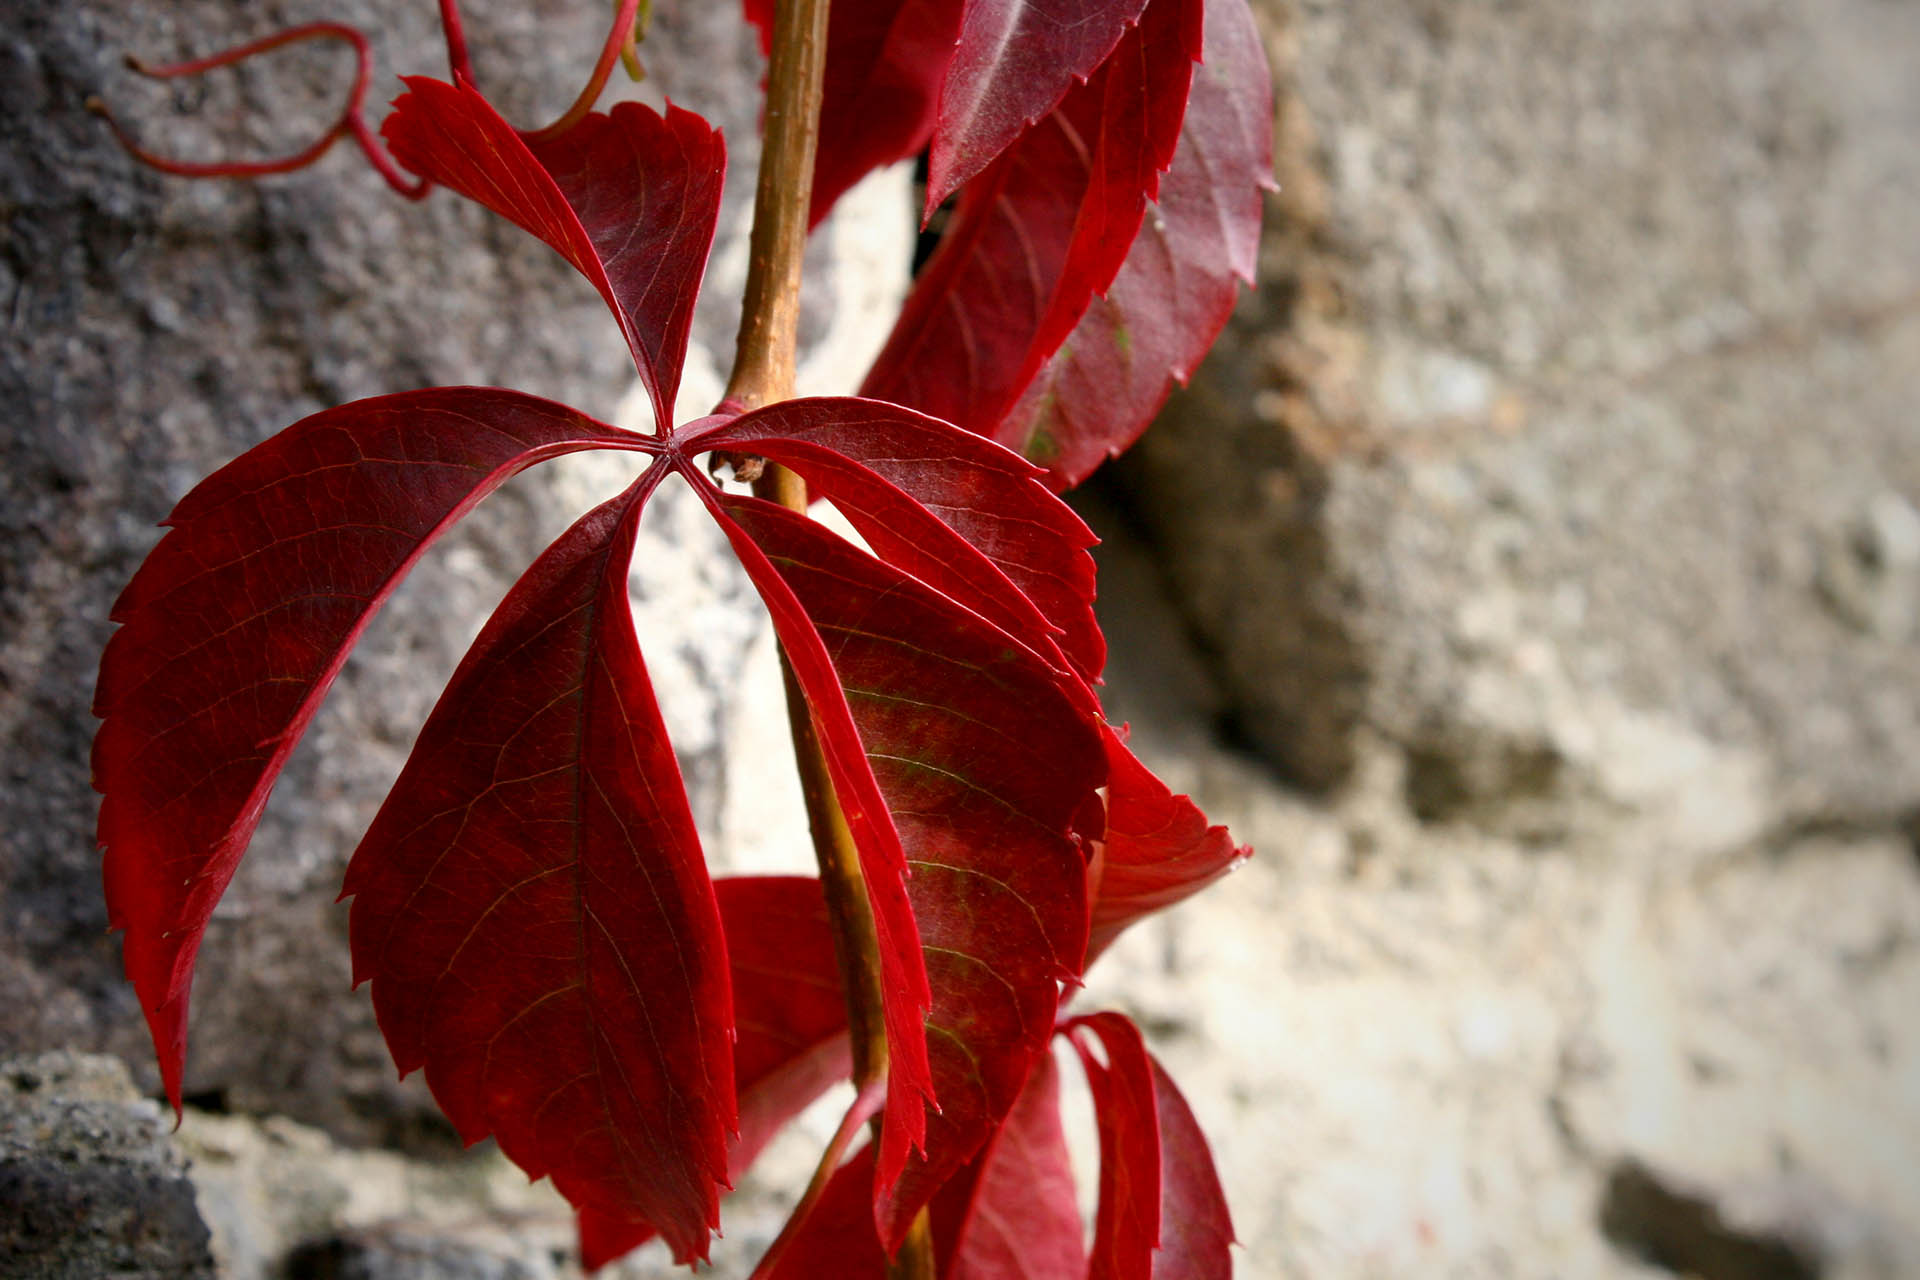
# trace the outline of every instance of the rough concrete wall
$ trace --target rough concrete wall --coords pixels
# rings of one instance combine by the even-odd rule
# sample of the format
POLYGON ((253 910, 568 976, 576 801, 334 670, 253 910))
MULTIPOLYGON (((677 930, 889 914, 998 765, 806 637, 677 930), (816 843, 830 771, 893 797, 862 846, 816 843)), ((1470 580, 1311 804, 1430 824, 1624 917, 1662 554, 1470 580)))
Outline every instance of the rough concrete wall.
POLYGON ((1525 829, 1577 822, 1580 807, 1675 805, 1697 776, 1745 776, 1752 821, 1885 821, 1920 802, 1920 287, 1919 10, 1867 0, 1498 4, 1409 3, 1266 5, 1282 90, 1279 177, 1261 284, 1203 376, 1124 466, 1198 634, 1222 656, 1244 736, 1297 779, 1324 788, 1346 776, 1359 732, 1376 728, 1409 751, 1415 808, 1525 829))
MULTIPOLYGON (((200 157, 286 152, 331 118, 352 63, 336 48, 293 49, 257 64, 164 88, 141 83, 118 65, 128 51, 161 63, 313 18, 311 4, 5 2, 0 4, 0 111, 9 144, 0 155, 1 402, 9 406, 0 444, 0 761, 0 1053, 64 1046, 115 1051, 153 1088, 152 1054, 101 905, 87 757, 94 724, 87 708, 110 605, 160 531, 154 526, 199 477, 286 424, 336 402, 424 385, 508 385, 617 417, 633 369, 597 296, 545 247, 479 208, 441 191, 419 205, 399 201, 344 146, 306 173, 256 182, 191 182, 156 176, 128 160, 81 104, 98 91, 157 149, 200 157)), ((349 995, 344 909, 334 904, 344 863, 460 653, 517 573, 575 516, 625 483, 631 459, 545 466, 496 494, 424 561, 366 635, 290 766, 200 954, 186 1089, 210 1104, 284 1112, 356 1140, 435 1141, 445 1132, 418 1079, 398 1086, 364 996, 349 995)), ((703 827, 722 828, 728 783, 722 742, 742 664, 760 628, 742 576, 675 485, 645 526, 634 582, 640 629, 703 827)), ((736 12, 723 6, 664 6, 645 49, 651 75, 638 97, 667 95, 719 122, 731 142, 729 200, 695 330, 684 402, 704 413, 730 357, 757 145, 758 52, 736 12)), ((544 2, 465 4, 479 79, 514 121, 548 118, 570 99, 604 32, 604 5, 544 2)), ((802 337, 817 367, 904 276, 911 231, 902 179, 880 212, 900 227, 862 237, 883 259, 835 275, 832 233, 815 247, 802 337)), ((326 15, 363 25, 379 47, 375 103, 393 96, 396 73, 444 73, 431 5, 344 4, 326 15)))

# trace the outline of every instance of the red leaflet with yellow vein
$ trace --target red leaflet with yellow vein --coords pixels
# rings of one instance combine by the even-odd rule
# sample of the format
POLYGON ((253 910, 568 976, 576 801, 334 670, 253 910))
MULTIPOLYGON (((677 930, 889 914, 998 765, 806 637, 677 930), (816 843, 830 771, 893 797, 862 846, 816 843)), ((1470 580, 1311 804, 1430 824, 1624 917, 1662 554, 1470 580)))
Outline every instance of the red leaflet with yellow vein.
POLYGON ((1178 147, 1157 195, 1110 290, 1094 298, 1080 322, 994 431, 994 438, 1047 468, 1056 489, 1076 486, 1102 462, 1126 448, 1146 429, 1176 380, 1184 383, 1224 326, 1241 285, 1253 279, 1260 225, 1262 188, 1271 187, 1271 88, 1266 59, 1246 0, 1206 0, 1205 59, 1196 70, 1178 147))
MULTIPOLYGON (((869 763, 832 658, 807 608, 748 531, 731 515, 735 504, 782 510, 754 499, 724 499, 701 491, 769 611, 784 654, 803 691, 842 812, 857 851, 875 923, 890 1085, 885 1109, 889 1127, 901 1149, 924 1142, 926 1103, 936 1102, 924 1028, 931 997, 914 914, 904 886, 907 863, 900 836, 869 763)), ((806 518, 789 514, 789 518, 805 526, 806 518)))
POLYGON ((643 440, 556 404, 507 391, 439 389, 389 396, 328 410, 297 423, 210 476, 184 498, 166 522, 172 526, 118 600, 111 617, 122 625, 103 655, 93 711, 103 719, 93 749, 94 784, 104 793, 99 824, 110 923, 125 932, 125 963, 152 1031, 168 1096, 179 1106, 191 972, 202 933, 260 819, 269 791, 350 649, 378 606, 435 537, 514 472, 546 458, 589 447, 640 448, 643 440))
POLYGON ((1201 0, 1154 0, 1089 82, 1076 88, 965 189, 940 245, 918 278, 896 325, 863 385, 862 395, 907 405, 989 437, 1043 363, 1074 328, 1095 293, 1106 289, 1118 271, 1175 146, 1201 37, 1201 0))
POLYGON ((547 1176, 582 1212, 642 1219, 659 1229, 681 1261, 705 1257, 727 1171, 727 1136, 735 1127, 730 986, 721 923, 678 772, 633 632, 626 577, 641 505, 662 471, 654 469, 628 493, 585 516, 529 569, 492 617, 459 667, 346 873, 356 982, 371 981, 375 1012, 402 1073, 423 1067, 437 1100, 467 1143, 489 1135, 532 1177, 547 1176))
POLYGON ((1057 672, 978 617, 792 512, 753 499, 729 498, 724 511, 765 553, 824 641, 875 778, 895 821, 911 872, 908 887, 933 993, 926 1038, 939 1114, 926 1117, 925 1155, 907 1156, 910 1131, 899 1124, 891 1097, 882 1137, 878 1187, 884 1236, 895 1244, 943 1182, 975 1155, 1007 1113, 1051 1034, 1060 978, 1075 974, 1084 953, 1087 904, 1084 861, 1073 824, 1107 769, 1097 730, 1057 672))
POLYGON ((553 247, 592 283, 614 312, 652 397, 658 430, 670 427, 696 296, 715 228, 725 171, 724 142, 701 117, 671 106, 663 116, 638 103, 621 103, 609 114, 593 114, 554 139, 529 145, 473 87, 414 76, 381 131, 398 160, 410 169, 505 216, 553 247))

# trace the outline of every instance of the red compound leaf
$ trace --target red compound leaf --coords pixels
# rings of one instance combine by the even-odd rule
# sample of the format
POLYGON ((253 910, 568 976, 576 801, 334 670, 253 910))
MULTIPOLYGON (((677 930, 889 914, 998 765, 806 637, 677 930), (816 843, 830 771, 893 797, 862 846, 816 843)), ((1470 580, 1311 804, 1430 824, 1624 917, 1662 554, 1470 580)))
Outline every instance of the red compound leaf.
POLYGON ((1177 140, 1200 38, 1201 0, 1155 0, 1089 82, 1077 88, 965 189, 941 244, 916 281, 899 320, 868 376, 861 394, 909 406, 990 438, 1044 362, 1075 328, 1094 293, 1105 290, 1119 270, 1177 140))
POLYGON ((1100 850, 1088 954, 1088 965, 1130 924, 1199 892, 1251 855, 1250 848, 1236 844, 1224 826, 1212 825, 1189 797, 1175 795, 1128 750, 1115 730, 1106 730, 1109 773, 1106 835, 1100 850))
MULTIPOLYGON (((933 999, 925 1021, 927 1052, 939 1114, 925 1117, 924 1154, 909 1156, 918 1099, 889 1097, 878 1170, 881 1220, 889 1245, 897 1244, 922 1206, 984 1145, 1012 1105, 1051 1033, 1059 980, 1077 972, 1085 943, 1085 869, 1074 825, 1106 773, 1097 720, 1091 720, 1076 685, 984 620, 797 514, 752 498, 716 500, 748 545, 765 550, 766 567, 741 553, 781 627, 782 608, 764 575, 775 572, 821 644, 912 873, 907 885, 933 999)), ((808 689, 817 723, 824 710, 808 689)), ((781 636, 793 653, 791 623, 781 636)))
POLYGON ((409 92, 398 99, 381 132, 401 164, 490 208, 549 244, 595 285, 617 318, 652 398, 660 434, 670 429, 697 290, 715 229, 724 175, 724 141, 700 116, 670 106, 664 117, 637 103, 621 103, 608 115, 593 113, 553 138, 529 143, 475 89, 422 78, 408 78, 409 92))
POLYGON ((1118 1013, 1101 1013, 1070 1020, 1063 1028, 1081 1057, 1092 1092, 1101 1145, 1100 1195, 1089 1280, 1223 1280, 1231 1276, 1233 1232, 1227 1206, 1207 1143, 1183 1097, 1157 1061, 1147 1052, 1136 1026, 1118 1013), (1098 1042, 1101 1053, 1095 1054, 1089 1036, 1098 1042))
POLYGON ((1246 0, 1206 0, 1205 62, 1196 70, 1178 149, 1124 264, 1104 297, 1095 297, 1077 327, 1024 391, 1017 405, 996 428, 993 437, 1047 469, 1056 488, 1077 485, 1107 458, 1125 449, 1146 429, 1176 380, 1185 382, 1225 325, 1242 282, 1252 281, 1259 238, 1262 190, 1271 187, 1271 87, 1266 58, 1246 0))
POLYGON ((450 682, 347 872, 355 982, 371 981, 375 1011, 402 1074, 422 1067, 440 1105, 468 1144, 490 1134, 531 1177, 547 1176, 584 1215, 639 1218, 659 1228, 680 1261, 705 1257, 727 1171, 727 1135, 735 1128, 731 994, 721 922, 678 771, 634 635, 626 580, 642 503, 665 468, 655 468, 626 494, 586 515, 530 568, 492 617, 450 682))
POLYGON ((99 830, 110 922, 125 936, 126 967, 151 1027, 168 1096, 179 1106, 191 973, 200 938, 252 835, 273 783, 368 620, 434 538, 510 475, 537 461, 584 448, 644 448, 648 442, 553 403, 506 391, 440 388, 357 402, 303 419, 213 474, 184 498, 166 522, 171 527, 114 606, 112 618, 122 624, 103 656, 93 711, 104 719, 92 750, 94 783, 103 794, 99 830))

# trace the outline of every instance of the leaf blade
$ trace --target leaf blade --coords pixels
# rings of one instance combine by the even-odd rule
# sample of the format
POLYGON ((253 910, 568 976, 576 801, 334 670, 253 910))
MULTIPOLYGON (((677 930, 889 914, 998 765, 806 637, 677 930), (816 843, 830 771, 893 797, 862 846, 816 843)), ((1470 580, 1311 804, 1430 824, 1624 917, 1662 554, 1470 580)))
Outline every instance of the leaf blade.
MULTIPOLYGON (((771 876, 767 877, 721 877, 713 883, 726 937, 737 1037, 732 1051, 739 1106, 739 1130, 729 1145, 729 1178, 737 1184, 772 1137, 827 1089, 850 1074, 845 1010, 820 881, 810 877, 771 876)), ((576 1212, 583 1265, 594 1270, 656 1235, 654 1224, 638 1211, 617 1212, 589 1204, 576 1212)))
POLYGON ((1094 1094, 1101 1146, 1101 1191, 1090 1280, 1221 1280, 1232 1275, 1233 1230, 1229 1211, 1208 1144, 1188 1105, 1164 1068, 1147 1050, 1137 1028, 1123 1015, 1105 1012, 1072 1019, 1062 1027, 1080 1056, 1094 1094), (1082 1033, 1096 1036, 1105 1054, 1105 1063, 1091 1055, 1082 1033))
POLYGON ((958 46, 941 92, 938 121, 931 155, 927 207, 929 213, 1004 151, 1028 126, 1055 107, 1075 83, 1088 80, 1144 9, 1146 0, 968 0, 960 28, 958 46))
POLYGON ((955 1177, 933 1202, 932 1216, 936 1245, 946 1257, 941 1272, 951 1280, 1080 1280, 1087 1275, 1081 1222, 1060 1107, 1060 1073, 1050 1053, 1041 1057, 1013 1108, 978 1161, 973 1178, 955 1177))
POLYGON ((394 156, 408 168, 483 205, 549 244, 594 285, 615 315, 651 396, 660 433, 669 432, 698 288, 717 223, 725 166, 724 141, 699 116, 670 105, 664 116, 638 103, 619 103, 610 114, 592 113, 555 138, 529 144, 470 84, 452 85, 425 77, 411 77, 381 131, 394 156))
POLYGON ((640 510, 661 468, 581 519, 517 582, 458 668, 346 873, 356 982, 371 981, 375 1011, 402 1073, 423 1067, 437 1100, 468 1143, 490 1134, 531 1177, 550 1176, 570 1202, 607 1215, 630 1209, 658 1227, 681 1261, 704 1256, 727 1174, 726 1133, 735 1126, 731 990, 721 923, 683 788, 632 628, 626 577, 640 510))
POLYGON ((925 1139, 925 1104, 934 1101, 934 1080, 928 1061, 924 1021, 931 997, 913 909, 904 884, 907 866, 901 839, 866 756, 832 660, 804 604, 737 516, 742 510, 781 509, 755 499, 723 498, 705 489, 699 491, 768 608, 785 655, 804 694, 841 809, 857 851, 876 928, 890 1084, 885 1115, 902 1143, 918 1144, 925 1139))
POLYGON ((1111 1012, 1078 1017, 1067 1024, 1068 1037, 1081 1059, 1092 1094, 1100 1144, 1099 1195, 1088 1280, 1149 1280, 1163 1222, 1160 1121, 1152 1071, 1141 1034, 1128 1019, 1111 1012), (1104 1063, 1092 1053, 1077 1031, 1092 1033, 1105 1051, 1104 1063))
POLYGON ((1224 826, 1211 824, 1188 796, 1173 794, 1123 743, 1120 735, 1109 727, 1105 736, 1110 771, 1107 804, 1107 830, 1101 848, 1088 951, 1089 964, 1134 922, 1186 899, 1220 878, 1251 855, 1251 848, 1236 844, 1224 826))
POLYGON ((640 439, 558 405, 512 392, 445 388, 359 401, 303 419, 217 471, 184 498, 166 522, 172 526, 124 591, 111 616, 122 624, 103 654, 93 710, 102 720, 93 749, 94 785, 103 794, 98 831, 110 924, 125 932, 126 966, 153 1034, 167 1093, 178 1107, 184 1063, 188 995, 199 940, 260 819, 269 791, 359 634, 405 573, 439 534, 513 473, 546 458, 583 448, 641 448, 640 439))

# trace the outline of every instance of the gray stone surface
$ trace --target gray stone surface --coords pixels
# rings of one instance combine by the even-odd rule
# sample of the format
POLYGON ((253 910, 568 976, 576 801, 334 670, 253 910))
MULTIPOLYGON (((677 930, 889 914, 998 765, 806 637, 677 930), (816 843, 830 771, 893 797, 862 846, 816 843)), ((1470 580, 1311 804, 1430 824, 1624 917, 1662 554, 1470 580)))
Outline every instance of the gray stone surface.
POLYGON ((1887 821, 1920 803, 1920 648, 1914 638, 1920 409, 1920 9, 1870 0, 1496 4, 1479 0, 1354 6, 1303 1, 1265 5, 1282 87, 1279 175, 1260 286, 1200 379, 1122 468, 1202 639, 1219 653, 1241 733, 1298 781, 1325 789, 1348 775, 1362 730, 1379 731, 1409 753, 1414 807, 1538 836, 1603 812, 1675 807, 1698 769, 1751 773, 1764 822, 1887 821))
MULTIPOLYGON (((64 1045, 118 1052, 147 1090, 157 1087, 150 1049, 101 904, 87 763, 91 688, 112 601, 159 533, 156 524, 201 475, 300 416, 355 397, 433 384, 507 384, 633 421, 632 368, 598 297, 542 244, 445 191, 416 206, 395 199, 347 147, 305 173, 255 182, 190 182, 150 174, 122 154, 82 101, 101 92, 151 146, 193 157, 272 154, 301 144, 334 110, 352 63, 335 48, 292 48, 261 64, 159 88, 120 69, 130 50, 160 63, 312 18, 312 6, 2 1, 0 11, 0 107, 9 143, 0 154, 1 401, 10 406, 0 438, 0 955, 0 1052, 64 1045)), ((286 1112, 357 1140, 434 1145, 448 1138, 418 1079, 398 1085, 364 997, 348 994, 344 908, 333 903, 346 860, 450 671, 492 605, 548 538, 631 476, 628 460, 542 468, 495 495, 423 561, 366 635, 283 777, 253 845, 207 934, 196 980, 186 1090, 210 1105, 286 1112)), ((738 571, 701 532, 684 493, 663 493, 634 574, 641 630, 704 828, 718 830, 728 788, 721 730, 758 623, 738 571)), ((646 46, 649 83, 614 91, 679 101, 723 125, 731 147, 729 199, 696 326, 683 407, 704 413, 730 360, 757 139, 758 52, 733 9, 663 5, 646 46)), ((550 116, 569 100, 608 20, 598 4, 463 5, 480 81, 517 123, 550 116)), ((802 328, 812 378, 849 384, 842 345, 861 341, 906 267, 905 180, 880 193, 881 216, 901 223, 864 236, 869 251, 897 256, 835 273, 847 235, 819 238, 802 328)), ((376 104, 392 96, 397 72, 444 74, 431 8, 353 2, 326 15, 365 26, 377 43, 376 104)))
POLYGON ((215 1273, 207 1229, 196 1208, 195 1192, 154 1104, 138 1097, 123 1065, 111 1058, 56 1052, 0 1059, 0 1273, 18 1280, 211 1280, 215 1273))

